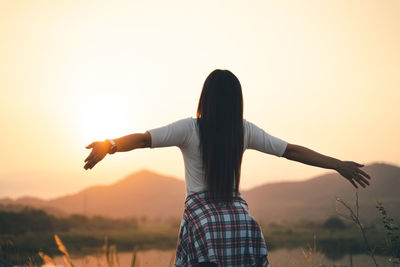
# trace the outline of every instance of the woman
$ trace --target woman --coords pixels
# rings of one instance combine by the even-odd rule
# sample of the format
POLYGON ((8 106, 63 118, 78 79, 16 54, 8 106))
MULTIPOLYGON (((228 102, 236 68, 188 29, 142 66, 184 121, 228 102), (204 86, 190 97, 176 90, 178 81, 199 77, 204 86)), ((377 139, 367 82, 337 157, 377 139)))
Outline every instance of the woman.
POLYGON ((349 161, 343 161, 323 155, 302 146, 292 144, 271 135, 247 120, 243 119, 243 104, 241 84, 234 74, 227 70, 215 70, 205 79, 197 110, 197 118, 186 118, 162 127, 153 129, 142 133, 136 133, 119 138, 90 144, 86 148, 93 150, 85 160, 85 169, 91 169, 108 154, 142 148, 151 148, 173 146, 178 146, 183 154, 185 169, 186 193, 185 209, 181 225, 176 252, 175 266, 269 266, 265 242, 259 225, 249 214, 247 204, 240 194, 239 190, 242 156, 245 149, 254 149, 262 152, 319 167, 336 170, 355 187, 369 185, 370 176, 359 168, 364 165, 349 161))

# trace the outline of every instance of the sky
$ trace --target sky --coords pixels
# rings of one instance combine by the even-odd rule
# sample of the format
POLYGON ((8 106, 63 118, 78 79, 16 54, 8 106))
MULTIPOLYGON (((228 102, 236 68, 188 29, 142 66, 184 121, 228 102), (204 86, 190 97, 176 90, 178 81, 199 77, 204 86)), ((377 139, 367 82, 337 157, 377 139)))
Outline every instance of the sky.
MULTIPOLYGON (((239 79, 242 85, 244 101, 244 117, 269 133, 291 143, 301 145, 335 158, 367 164, 378 162, 400 165, 400 33, 400 1, 350 1, 346 0, 308 1, 106 1, 0 0, 0 117, 2 148, 0 155, 0 197, 32 196, 50 198, 75 192, 92 185, 113 183, 136 171, 146 169, 184 180, 183 158, 178 148, 141 149, 109 155, 90 171, 83 170, 84 160, 89 152, 84 147, 93 141, 113 138, 162 126, 183 118, 196 116, 196 109, 204 80, 211 71, 217 68, 231 70, 239 79)), ((307 165, 247 149, 243 157, 241 188, 246 189, 265 183, 302 180, 333 171, 307 165)))

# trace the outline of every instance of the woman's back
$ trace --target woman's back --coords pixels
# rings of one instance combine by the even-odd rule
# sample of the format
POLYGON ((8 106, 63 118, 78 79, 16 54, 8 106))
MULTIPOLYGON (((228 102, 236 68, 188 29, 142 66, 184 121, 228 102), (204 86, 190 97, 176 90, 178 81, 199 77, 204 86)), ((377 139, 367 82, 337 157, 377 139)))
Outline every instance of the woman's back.
POLYGON ((283 140, 269 134, 254 124, 243 119, 243 99, 240 81, 228 70, 215 70, 209 75, 204 83, 197 111, 197 118, 188 117, 162 127, 152 129, 142 134, 134 134, 103 142, 94 142, 85 148, 94 149, 85 160, 85 169, 91 169, 107 154, 148 147, 153 148, 175 146, 180 147, 184 160, 187 197, 177 246, 175 266, 196 266, 213 263, 219 266, 269 266, 265 241, 260 227, 248 211, 247 203, 239 194, 240 175, 243 152, 247 149, 251 149, 315 166, 336 170, 357 188, 356 182, 364 187, 368 185, 369 175, 358 168, 364 165, 353 162, 343 161, 323 155, 301 146, 290 144, 283 140))
MULTIPOLYGON (((151 136, 151 148, 175 146, 179 147, 183 155, 185 170, 186 191, 187 195, 197 192, 207 190, 207 185, 204 178, 204 173, 202 161, 202 156, 200 152, 200 138, 199 127, 197 122, 197 118, 188 117, 174 122, 165 126, 148 130, 151 136)), ((244 142, 243 152, 247 149, 251 149, 281 157, 286 149, 287 142, 279 138, 272 136, 254 124, 244 119, 243 118, 244 142)))

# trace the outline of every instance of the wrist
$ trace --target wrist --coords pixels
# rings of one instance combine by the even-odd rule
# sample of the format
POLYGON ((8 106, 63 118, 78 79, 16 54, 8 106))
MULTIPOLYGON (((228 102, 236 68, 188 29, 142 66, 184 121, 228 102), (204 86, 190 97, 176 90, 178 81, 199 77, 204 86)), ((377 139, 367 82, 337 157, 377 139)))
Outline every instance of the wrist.
POLYGON ((110 154, 114 154, 117 150, 116 143, 111 139, 106 139, 105 141, 108 145, 107 153, 110 154))
POLYGON ((343 161, 339 160, 336 160, 334 164, 334 168, 333 169, 337 171, 339 171, 341 168, 343 161))

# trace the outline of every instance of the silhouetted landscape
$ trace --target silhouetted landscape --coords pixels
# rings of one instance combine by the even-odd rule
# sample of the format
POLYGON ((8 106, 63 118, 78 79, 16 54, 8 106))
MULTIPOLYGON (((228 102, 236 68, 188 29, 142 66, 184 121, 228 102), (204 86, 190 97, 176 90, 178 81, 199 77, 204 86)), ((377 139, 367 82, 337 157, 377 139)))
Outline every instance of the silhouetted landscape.
MULTIPOLYGON (((53 257, 61 253, 54 240, 54 234, 58 235, 73 255, 98 255, 99 251, 105 255, 110 252, 111 247, 120 251, 130 251, 134 248, 143 251, 147 249, 170 250, 162 255, 168 255, 175 250, 185 198, 184 182, 179 179, 162 175, 148 170, 142 170, 110 185, 93 186, 76 193, 48 200, 29 197, 25 197, 14 200, 7 198, 0 199, 0 258, 10 263, 21 265, 29 261, 39 263, 43 260, 38 256, 39 250, 53 257)), ((241 192, 249 204, 250 212, 261 225, 269 250, 285 255, 285 248, 303 253, 302 258, 307 261, 322 251, 323 260, 339 261, 346 255, 364 255, 363 261, 367 260, 365 253, 369 250, 356 223, 338 216, 338 212, 348 213, 344 206, 336 201, 338 197, 355 209, 355 191, 347 181, 337 174, 333 172, 299 182, 269 183, 241 192)), ((387 255, 397 255, 393 248, 399 249, 395 224, 400 217, 398 188, 400 184, 400 167, 376 162, 363 168, 372 178, 369 188, 358 190, 359 217, 375 254, 380 255, 380 262, 386 262, 387 255), (384 213, 377 206, 377 201, 382 202, 385 209, 384 213)), ((126 261, 135 254, 121 254, 126 261)))
MULTIPOLYGON (((107 217, 120 218, 133 217, 164 220, 171 218, 181 218, 183 210, 185 197, 185 186, 182 180, 172 177, 166 176, 147 170, 143 170, 134 173, 110 185, 103 185, 88 187, 80 192, 48 200, 44 200, 37 198, 25 197, 14 200, 5 198, 0 199, 0 209, 22 206, 29 206, 43 209, 49 213, 59 216, 65 216, 69 214, 80 214, 88 216, 98 215, 107 217)), ((325 219, 336 214, 336 196, 349 201, 354 201, 354 188, 340 175, 333 171, 331 173, 298 182, 267 183, 242 192, 244 199, 248 202, 251 214, 258 219, 265 223, 287 221, 310 220, 316 221, 325 219)), ((400 217, 400 210, 395 208, 400 205, 400 197, 398 189, 400 185, 400 168, 396 166, 382 163, 367 165, 363 169, 372 176, 371 186, 359 191, 361 216, 365 220, 376 220, 375 200, 381 200, 396 219, 400 217)), ((242 183, 246 183, 243 177, 242 183)))

